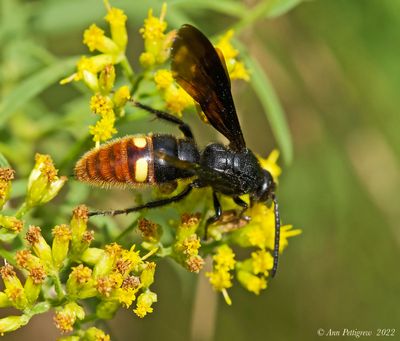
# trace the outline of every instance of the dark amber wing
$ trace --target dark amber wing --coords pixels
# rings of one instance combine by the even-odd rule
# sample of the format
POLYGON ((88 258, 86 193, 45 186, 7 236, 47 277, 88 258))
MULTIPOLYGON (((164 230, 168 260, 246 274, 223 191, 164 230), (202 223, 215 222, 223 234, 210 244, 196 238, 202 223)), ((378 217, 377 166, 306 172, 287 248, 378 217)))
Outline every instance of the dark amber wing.
POLYGON ((238 152, 245 148, 245 143, 236 112, 230 88, 230 81, 219 56, 216 50, 208 39, 196 28, 190 25, 183 25, 178 31, 172 46, 172 61, 171 65, 173 76, 178 83, 200 106, 207 118, 210 124, 227 138, 230 142, 230 147, 238 152))

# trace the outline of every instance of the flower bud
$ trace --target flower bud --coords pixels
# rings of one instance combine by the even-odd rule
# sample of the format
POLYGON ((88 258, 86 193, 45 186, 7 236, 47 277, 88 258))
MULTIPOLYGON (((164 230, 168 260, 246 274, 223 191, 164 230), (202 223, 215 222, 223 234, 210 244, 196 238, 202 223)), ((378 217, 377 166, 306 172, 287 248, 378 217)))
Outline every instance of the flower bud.
POLYGON ((26 239, 31 246, 36 256, 40 258, 47 269, 51 268, 53 263, 52 258, 52 251, 50 247, 46 241, 42 236, 40 227, 35 226, 31 225, 28 230, 26 235, 26 239))
POLYGON ((72 257, 74 258, 81 255, 83 252, 83 248, 85 243, 82 243, 84 235, 87 229, 88 215, 88 208, 84 205, 80 205, 73 210, 73 215, 70 223, 71 235, 71 249, 72 257))
POLYGON ((57 170, 54 166, 52 159, 48 155, 36 154, 35 159, 35 165, 29 177, 28 184, 28 190, 27 197, 25 202, 28 207, 34 207, 45 203, 53 199, 58 193, 67 180, 67 177, 57 177, 57 170))
POLYGON ((99 80, 99 90, 104 94, 109 94, 112 89, 114 85, 115 81, 115 69, 113 65, 108 63, 100 73, 99 80))
POLYGON ((134 309, 135 314, 141 318, 142 318, 148 314, 146 313, 150 313, 154 311, 152 307, 153 303, 157 302, 157 294, 148 290, 147 291, 143 293, 138 297, 136 309, 134 309))
POLYGON ((129 87, 125 85, 117 89, 114 95, 113 100, 115 106, 117 110, 120 114, 121 116, 121 111, 124 107, 127 102, 130 98, 130 94, 129 87))
POLYGON ((99 319, 112 319, 120 306, 119 302, 118 301, 110 300, 103 300, 97 305, 96 310, 96 314, 99 319))
POLYGON ((13 306, 20 310, 26 309, 28 302, 23 287, 13 268, 10 264, 6 264, 0 269, 0 273, 2 277, 5 287, 5 293, 13 306))
POLYGON ((116 243, 111 243, 113 244, 106 245, 104 254, 102 256, 98 261, 95 266, 93 270, 93 274, 94 278, 101 276, 107 275, 112 269, 116 261, 120 255, 122 251, 122 247, 116 243))
POLYGON ((0 334, 3 335, 4 333, 14 331, 25 325, 29 322, 29 317, 25 315, 22 315, 18 316, 10 316, 3 318, 0 319, 0 334))
POLYGON ((111 34, 113 41, 119 46, 122 51, 125 51, 128 39, 128 36, 125 23, 126 23, 127 17, 121 9, 110 7, 106 16, 105 19, 110 24, 111 34))
POLYGON ((238 280, 242 285, 243 287, 249 291, 254 293, 259 296, 260 291, 267 288, 267 283, 264 277, 259 277, 249 272, 241 270, 239 270, 236 275, 238 280))
POLYGON ((0 227, 2 227, 6 229, 10 232, 17 234, 18 233, 23 229, 23 222, 20 220, 12 216, 6 216, 0 215, 0 227))
POLYGON ((148 288, 154 281, 154 277, 156 265, 156 263, 152 262, 147 262, 145 267, 140 276, 140 281, 142 285, 143 288, 148 288))
POLYGON ((56 269, 59 269, 62 265, 67 256, 69 248, 69 242, 71 238, 71 231, 66 224, 55 226, 52 232, 54 237, 52 247, 52 252, 53 264, 56 269))
POLYGON ((68 293, 71 297, 76 297, 82 299, 95 296, 97 293, 95 286, 95 283, 92 277, 92 270, 81 264, 76 267, 73 267, 66 284, 66 288, 68 293))
POLYGON ((16 172, 10 168, 0 168, 0 209, 2 209, 4 205, 8 200, 11 192, 11 186, 12 188, 11 182, 14 178, 14 173, 16 172))
POLYGON ((87 329, 84 334, 83 340, 88 341, 110 341, 110 337, 109 335, 104 333, 105 332, 95 327, 91 327, 87 329))
POLYGON ((40 293, 43 282, 46 278, 46 274, 42 266, 37 266, 39 267, 34 268, 30 271, 29 275, 26 280, 24 287, 25 294, 27 298, 29 304, 32 305, 35 303, 40 293))
POLYGON ((54 322, 57 328, 62 332, 69 332, 73 330, 73 326, 77 319, 81 320, 85 317, 85 313, 83 308, 74 302, 70 302, 63 307, 57 311, 54 317, 54 322))

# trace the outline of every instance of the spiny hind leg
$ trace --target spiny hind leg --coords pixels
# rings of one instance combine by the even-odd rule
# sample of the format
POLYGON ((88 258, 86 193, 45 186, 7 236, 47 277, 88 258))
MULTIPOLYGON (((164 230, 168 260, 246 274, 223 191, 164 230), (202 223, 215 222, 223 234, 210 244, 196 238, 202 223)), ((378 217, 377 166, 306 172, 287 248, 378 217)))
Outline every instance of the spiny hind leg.
POLYGON ((132 104, 137 107, 147 111, 152 114, 156 116, 157 118, 162 119, 168 122, 178 125, 178 127, 182 132, 186 138, 194 140, 193 134, 189 125, 184 122, 180 119, 166 112, 155 109, 136 101, 132 100, 132 104))

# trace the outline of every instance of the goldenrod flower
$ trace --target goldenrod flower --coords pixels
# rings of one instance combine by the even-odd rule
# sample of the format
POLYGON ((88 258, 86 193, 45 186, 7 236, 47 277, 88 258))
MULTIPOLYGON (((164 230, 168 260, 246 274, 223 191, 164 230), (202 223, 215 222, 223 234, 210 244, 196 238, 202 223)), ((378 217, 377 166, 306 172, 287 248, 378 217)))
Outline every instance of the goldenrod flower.
POLYGON ((238 271, 237 274, 238 281, 249 291, 255 293, 253 294, 259 295, 260 291, 266 289, 267 285, 266 279, 263 276, 259 277, 250 273, 251 272, 243 271, 238 271))
POLYGON ((152 307, 153 303, 157 302, 157 297, 156 293, 152 292, 148 289, 147 291, 143 293, 138 297, 136 309, 134 309, 135 314, 141 318, 145 317, 148 313, 152 313, 153 312, 153 308, 152 307))
POLYGON ((115 106, 117 113, 119 116, 123 116, 125 112, 124 111, 124 107, 130 98, 130 91, 128 86, 124 85, 117 89, 113 97, 113 102, 115 106))
POLYGON ((120 9, 108 6, 108 12, 105 19, 110 25, 112 40, 117 44, 120 49, 124 51, 126 47, 128 39, 127 31, 126 26, 127 17, 124 12, 120 9))
POLYGON ((258 159, 262 168, 269 171, 273 178, 276 183, 278 182, 278 178, 280 175, 282 171, 277 162, 280 152, 276 149, 274 149, 265 159, 258 156, 258 159))
POLYGON ((7 229, 8 231, 16 234, 20 232, 23 228, 23 222, 20 220, 12 216, 6 216, 0 215, 0 227, 3 228, 7 229))
POLYGON ((267 275, 268 270, 272 269, 273 265, 273 258, 270 253, 265 251, 266 250, 257 250, 259 251, 252 252, 251 255, 253 273, 257 275, 258 274, 267 275))
POLYGON ((47 269, 51 268, 53 263, 52 260, 52 253, 51 248, 43 237, 41 233, 40 227, 35 226, 31 225, 28 230, 26 235, 26 239, 31 246, 36 256, 40 258, 47 269))
POLYGON ((66 284, 66 288, 68 293, 71 297, 76 297, 82 299, 91 297, 96 296, 97 292, 95 286, 95 282, 92 277, 92 270, 84 265, 80 264, 79 266, 73 267, 66 284))
POLYGON ((28 302, 25 294, 24 289, 13 268, 9 263, 0 268, 0 273, 2 277, 4 284, 5 288, 5 293, 10 301, 16 309, 22 310, 26 308, 28 304, 28 302))
MULTIPOLYGON (((91 327, 85 331, 84 336, 82 339, 86 341, 109 341, 111 340, 109 335, 104 333, 103 331, 95 327, 91 327)), ((75 340, 77 341, 81 340, 79 339, 80 340, 75 340)))
POLYGON ((102 94, 109 94, 112 89, 114 85, 115 81, 115 69, 114 65, 110 64, 104 67, 104 68, 100 73, 98 81, 99 90, 100 90, 102 94))
POLYGON ((182 116, 182 111, 187 108, 194 105, 194 101, 186 91, 178 85, 173 85, 166 89, 165 94, 165 100, 167 109, 171 112, 179 116, 182 116))
POLYGON ((130 276, 123 280, 121 287, 117 290, 117 291, 116 295, 118 299, 119 302, 125 306, 125 308, 129 308, 133 302, 136 298, 136 294, 140 287, 140 279, 134 276, 130 276))
POLYGON ((54 317, 54 321, 55 325, 62 333, 69 332, 73 330, 73 326, 77 319, 81 320, 85 317, 85 313, 83 308, 74 302, 70 302, 57 311, 54 317))
POLYGON ((39 296, 41 289, 43 283, 46 277, 46 273, 43 267, 40 264, 34 268, 31 269, 24 286, 24 291, 29 304, 32 305, 34 304, 39 296))
POLYGON ((93 137, 93 142, 94 140, 98 146, 101 141, 106 141, 110 139, 117 131, 114 125, 115 123, 115 116, 113 112, 112 113, 106 114, 102 116, 100 120, 96 122, 97 123, 93 126, 89 126, 89 133, 94 136, 93 137))
POLYGON ((8 201, 11 191, 11 181, 12 179, 13 181, 15 172, 10 168, 0 168, 0 209, 2 209, 3 205, 8 201))
POLYGON ((94 278, 95 278, 109 274, 113 268, 117 260, 120 256, 122 252, 122 248, 119 244, 115 243, 113 243, 105 246, 105 251, 97 262, 93 270, 93 274, 94 278))
POLYGON ((140 277, 141 286, 144 288, 148 288, 154 281, 154 277, 156 265, 156 263, 152 262, 147 262, 146 265, 141 274, 140 277))
POLYGON ((104 96, 99 93, 97 93, 91 97, 90 104, 90 108, 92 112, 101 116, 113 115, 113 106, 114 106, 113 102, 108 96, 104 96))
POLYGON ((96 24, 92 24, 89 28, 84 31, 83 43, 88 46, 90 51, 98 50, 99 51, 106 54, 116 54, 119 52, 119 48, 114 41, 104 35, 104 31, 97 26, 96 24))
POLYGON ((248 70, 245 68, 244 64, 236 59, 239 53, 239 51, 232 46, 231 41, 232 37, 233 39, 234 32, 233 30, 229 30, 221 37, 216 45, 216 47, 222 51, 226 63, 227 69, 231 79, 242 79, 248 81, 250 78, 248 70))
POLYGON ((154 80, 158 89, 166 89, 174 83, 174 80, 171 71, 166 69, 160 69, 162 70, 158 70, 154 75, 154 80))
POLYGON ((19 268, 25 269, 29 271, 30 271, 39 265, 43 264, 42 263, 41 259, 36 256, 32 255, 31 251, 29 250, 20 250, 16 252, 16 262, 19 268))
POLYGON ((172 43, 172 37, 174 33, 164 34, 168 24, 164 20, 167 8, 166 3, 164 3, 161 10, 161 14, 159 18, 153 16, 153 9, 149 10, 147 19, 145 19, 143 28, 140 29, 145 45, 145 52, 140 57, 140 62, 144 67, 148 67, 165 62, 169 55, 169 48, 172 43))
POLYGON ((162 232, 161 227, 160 225, 153 222, 144 218, 140 218, 138 222, 138 228, 141 233, 143 238, 147 241, 151 243, 157 243, 159 240, 161 236, 162 232))
POLYGON ((35 159, 35 165, 29 176, 27 197, 25 203, 29 208, 43 204, 51 200, 56 196, 63 186, 67 179, 65 176, 57 177, 57 171, 50 156, 41 154, 36 154, 35 159))
POLYGON ((52 231, 53 235, 52 254, 53 264, 58 270, 62 265, 67 256, 69 249, 69 242, 72 237, 71 231, 67 225, 63 224, 55 227, 52 231))
POLYGON ((22 315, 18 316, 10 316, 3 318, 0 319, 0 334, 3 335, 4 333, 14 331, 25 325, 29 322, 29 317, 25 315, 22 315))
POLYGON ((234 269, 236 262, 234 258, 235 256, 232 249, 228 245, 224 244, 219 247, 218 248, 216 253, 213 257, 213 272, 207 272, 206 275, 214 289, 223 293, 226 303, 230 306, 231 301, 227 293, 226 289, 232 287, 232 276, 230 271, 234 269))

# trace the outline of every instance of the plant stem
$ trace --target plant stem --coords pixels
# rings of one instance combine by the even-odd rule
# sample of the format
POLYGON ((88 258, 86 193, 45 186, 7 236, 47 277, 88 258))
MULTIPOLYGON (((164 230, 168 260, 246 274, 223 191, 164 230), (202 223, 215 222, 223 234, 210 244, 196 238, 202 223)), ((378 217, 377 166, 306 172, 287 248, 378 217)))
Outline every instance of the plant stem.
POLYGON ((135 82, 134 77, 134 72, 126 56, 124 56, 124 57, 121 61, 121 63, 120 63, 124 71, 125 75, 128 79, 132 86, 133 86, 135 82))
POLYGON ((23 202, 23 203, 18 210, 15 215, 16 218, 19 219, 23 217, 30 209, 30 207, 25 203, 27 202, 23 202))
POLYGON ((52 277, 57 295, 58 299, 61 300, 64 298, 64 294, 61 283, 60 279, 58 275, 59 274, 53 274, 52 277))

